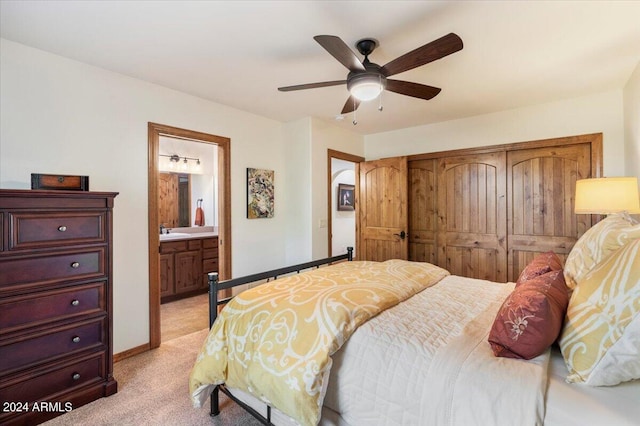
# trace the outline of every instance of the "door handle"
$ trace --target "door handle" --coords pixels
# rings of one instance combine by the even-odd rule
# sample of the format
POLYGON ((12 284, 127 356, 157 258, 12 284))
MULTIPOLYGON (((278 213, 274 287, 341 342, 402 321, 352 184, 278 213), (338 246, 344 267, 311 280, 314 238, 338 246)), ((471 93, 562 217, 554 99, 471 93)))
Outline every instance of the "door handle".
POLYGON ((402 231, 398 234, 394 234, 394 236, 396 236, 400 237, 401 240, 404 240, 405 239, 407 235, 404 230, 402 231))

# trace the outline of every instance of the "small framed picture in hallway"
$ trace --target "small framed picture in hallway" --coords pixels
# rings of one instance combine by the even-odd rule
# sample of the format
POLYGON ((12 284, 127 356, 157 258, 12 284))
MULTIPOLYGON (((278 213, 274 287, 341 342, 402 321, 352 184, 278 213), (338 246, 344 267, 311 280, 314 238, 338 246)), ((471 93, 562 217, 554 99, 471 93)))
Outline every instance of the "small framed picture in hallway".
POLYGON ((346 184, 338 184, 338 211, 354 211, 354 193, 355 189, 354 185, 346 184))

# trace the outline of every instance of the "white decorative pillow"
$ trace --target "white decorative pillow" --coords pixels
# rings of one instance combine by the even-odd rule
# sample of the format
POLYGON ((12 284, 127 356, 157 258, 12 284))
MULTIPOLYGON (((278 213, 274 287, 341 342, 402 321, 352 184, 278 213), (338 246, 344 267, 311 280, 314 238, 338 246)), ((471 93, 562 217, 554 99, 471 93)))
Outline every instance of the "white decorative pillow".
POLYGON ((569 372, 568 382, 582 382, 591 386, 614 385, 622 382, 640 378, 640 238, 636 238, 617 250, 604 261, 595 266, 587 276, 580 281, 570 300, 564 327, 560 339, 560 347, 569 372))
POLYGON ((640 238, 640 225, 626 213, 619 213, 610 215, 590 228, 575 244, 565 261, 564 270, 565 281, 568 289, 575 289, 581 279, 597 264, 603 260, 614 251, 632 239, 640 238))

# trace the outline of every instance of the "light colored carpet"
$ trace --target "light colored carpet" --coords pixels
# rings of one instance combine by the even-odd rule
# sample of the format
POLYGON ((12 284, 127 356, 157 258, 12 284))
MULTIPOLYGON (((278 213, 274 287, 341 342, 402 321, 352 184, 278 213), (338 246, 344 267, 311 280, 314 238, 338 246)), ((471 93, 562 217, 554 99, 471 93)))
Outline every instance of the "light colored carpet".
POLYGON ((126 359, 114 364, 114 376, 118 382, 118 393, 106 398, 102 398, 45 423, 46 426, 93 425, 212 425, 216 426, 259 425, 259 422, 222 394, 220 398, 221 415, 214 417, 209 417, 209 402, 201 409, 193 408, 189 397, 188 386, 189 374, 201 345, 207 333, 205 329, 162 343, 160 348, 126 359))

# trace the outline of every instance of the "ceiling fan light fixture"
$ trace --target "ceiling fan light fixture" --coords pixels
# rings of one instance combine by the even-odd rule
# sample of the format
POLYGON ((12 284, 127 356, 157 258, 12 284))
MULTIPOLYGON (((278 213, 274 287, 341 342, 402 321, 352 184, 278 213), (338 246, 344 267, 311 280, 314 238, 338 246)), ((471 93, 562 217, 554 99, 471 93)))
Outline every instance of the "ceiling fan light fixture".
POLYGON ((369 101, 378 97, 385 88, 386 84, 386 78, 380 74, 376 73, 363 73, 352 76, 347 82, 347 88, 352 96, 361 101, 369 101))
POLYGON ((350 95, 341 112, 343 114, 355 112, 361 102, 380 98, 378 110, 383 111, 381 93, 385 90, 404 95, 426 100, 432 99, 440 92, 440 88, 429 86, 423 84, 387 78, 413 69, 443 58, 456 52, 463 48, 462 39, 453 32, 443 36, 394 59, 382 66, 369 61, 369 56, 379 44, 377 40, 370 38, 361 39, 356 44, 357 51, 365 57, 362 61, 343 40, 336 36, 330 35, 314 35, 314 40, 345 67, 349 70, 346 80, 338 80, 281 87, 277 89, 284 92, 334 86, 346 83, 350 95))

